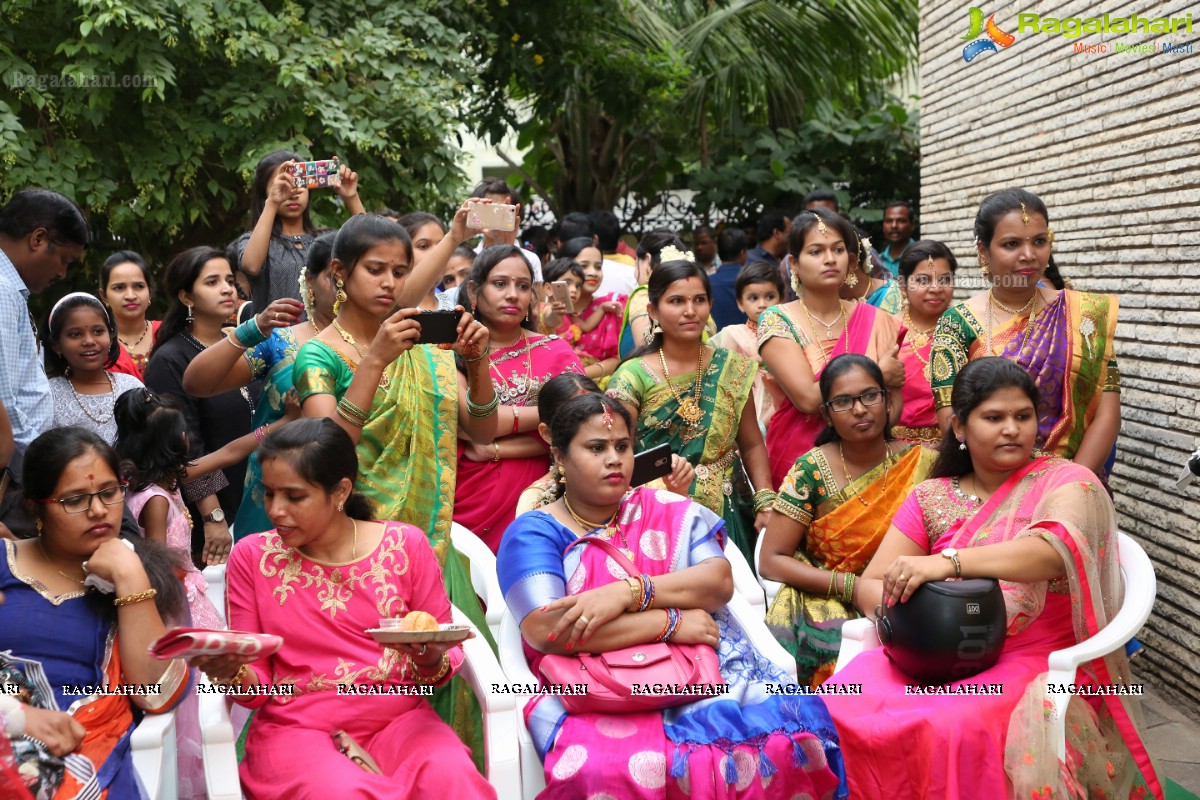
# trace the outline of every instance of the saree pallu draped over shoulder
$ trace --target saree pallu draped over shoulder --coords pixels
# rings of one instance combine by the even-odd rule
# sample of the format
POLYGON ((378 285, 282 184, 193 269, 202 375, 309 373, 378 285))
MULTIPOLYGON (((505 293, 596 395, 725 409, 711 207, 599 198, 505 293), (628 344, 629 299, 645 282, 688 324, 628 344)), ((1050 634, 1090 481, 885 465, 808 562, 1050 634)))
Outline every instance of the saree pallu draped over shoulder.
MULTIPOLYGON (((390 364, 385 371, 386 387, 378 388, 356 449, 360 469, 355 488, 370 500, 376 517, 410 523, 424 532, 442 568, 445 590, 452 603, 463 611, 494 649, 479 599, 471 585, 468 565, 453 547, 450 537, 452 502, 455 492, 458 412, 458 385, 453 353, 430 346, 417 345, 390 364)), ((299 402, 315 394, 328 394, 340 399, 353 381, 355 366, 325 342, 314 337, 299 348, 293 369, 299 402)), ((482 764, 482 717, 474 695, 464 681, 457 679, 437 690, 432 706, 471 747, 477 764, 482 764)))
POLYGON ((988 356, 1000 356, 1019 364, 1031 375, 1039 389, 1038 432, 1041 449, 1069 460, 1074 457, 1098 408, 1103 392, 1120 390, 1119 372, 1112 352, 1119 306, 1117 296, 1064 290, 1052 302, 1036 311, 1032 325, 1028 314, 1018 314, 990 332, 991 351, 985 325, 965 303, 954 306, 938 321, 931 356, 932 387, 937 408, 950 406, 951 389, 958 373, 967 362, 988 356))
POLYGON ((637 449, 644 450, 665 444, 695 467, 696 475, 689 489, 689 497, 724 518, 728 536, 748 559, 752 558, 755 534, 752 528, 752 516, 736 489, 735 474, 742 469, 737 454, 737 438, 742 412, 753 389, 758 366, 753 360, 717 347, 703 374, 699 406, 703 416, 695 426, 689 425, 679 414, 680 403, 677 397, 694 397, 696 370, 672 377, 669 383, 649 370, 641 358, 618 367, 606 392, 615 399, 632 405, 638 410, 637 449))
MULTIPOLYGON (((891 525, 891 519, 914 485, 924 480, 936 459, 936 452, 916 445, 907 445, 846 486, 838 487, 822 450, 817 447, 799 459, 783 482, 773 509, 807 527, 794 557, 805 564, 826 570, 861 575, 891 525)), ((775 637, 797 661, 798 680, 816 688, 832 675, 840 649, 842 624, 861 615, 836 597, 801 591, 787 584, 781 587, 767 613, 766 622, 775 637)))
MULTIPOLYGON (((758 345, 760 352, 766 342, 776 337, 792 341, 799 345, 812 371, 815 380, 819 381, 825 365, 839 354, 852 353, 864 355, 878 362, 894 345, 898 332, 898 326, 894 318, 865 303, 857 303, 849 315, 845 330, 832 344, 827 340, 814 341, 803 331, 784 306, 771 306, 760 317, 758 328, 758 345)), ((825 423, 820 414, 807 414, 800 411, 790 402, 781 402, 767 427, 766 442, 773 484, 778 488, 799 457, 811 449, 825 423)))
POLYGON ((921 484, 896 516, 895 526, 933 555, 951 546, 960 550, 1032 537, 1043 539, 1064 559, 1064 575, 1053 580, 1030 583, 1001 581, 1008 621, 1007 637, 997 664, 972 678, 947 684, 940 695, 909 694, 910 682, 879 649, 860 654, 826 684, 862 683, 864 694, 852 703, 831 695, 827 700, 843 738, 852 790, 857 796, 1033 799, 1054 798, 1163 798, 1163 787, 1139 734, 1140 712, 1123 649, 1081 665, 1077 681, 1083 691, 1071 698, 1066 717, 1067 757, 1061 762, 1054 755, 1047 677, 1049 653, 1088 639, 1112 620, 1122 603, 1114 509, 1098 478, 1084 467, 1053 457, 1036 460, 1010 476, 981 509, 966 510, 952 498, 952 481, 941 477, 921 484), (907 742, 905 769, 895 770, 895 741, 907 742))
MULTIPOLYGON (((527 724, 544 765, 547 787, 541 798, 615 797, 630 800, 657 798, 845 798, 838 740, 820 697, 797 695, 787 673, 756 652, 732 616, 724 608, 713 615, 720 632, 719 663, 729 691, 671 709, 623 714, 567 714, 559 698, 549 694, 535 696, 524 709, 527 724)), ((531 511, 518 518, 505 534, 498 560, 499 579, 508 605, 518 619, 560 597, 577 594, 622 579, 627 573, 598 547, 576 547, 563 554, 565 547, 578 536, 544 511, 531 511)), ((618 511, 619 525, 637 568, 649 576, 665 575, 723 555, 724 524, 713 512, 670 492, 640 487, 627 494, 618 511)), ((536 674, 541 656, 525 646, 536 674)))

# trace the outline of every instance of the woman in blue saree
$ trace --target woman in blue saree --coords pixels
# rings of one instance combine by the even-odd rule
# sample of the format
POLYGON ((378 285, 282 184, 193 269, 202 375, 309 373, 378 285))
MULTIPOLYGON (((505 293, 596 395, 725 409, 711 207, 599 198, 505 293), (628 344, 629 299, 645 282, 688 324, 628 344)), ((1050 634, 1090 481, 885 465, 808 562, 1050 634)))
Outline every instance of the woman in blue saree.
POLYGON ((622 405, 607 397, 590 393, 565 402, 551 422, 552 455, 566 488, 562 499, 521 516, 506 531, 499 550, 498 571, 506 602, 520 621, 532 670, 537 671, 545 654, 597 653, 658 641, 714 647, 728 691, 673 708, 619 714, 566 712, 559 696, 536 695, 525 708, 526 722, 544 764, 547 786, 542 798, 590 797, 597 792, 625 799, 677 797, 724 798, 845 798, 842 758, 834 728, 819 696, 790 696, 773 688, 792 683, 787 673, 756 652, 725 606, 733 592, 731 570, 723 555, 724 521, 706 508, 668 491, 629 487, 633 461, 632 421, 622 405), (582 536, 598 536, 621 548, 643 574, 630 576, 599 547, 565 547, 582 536))

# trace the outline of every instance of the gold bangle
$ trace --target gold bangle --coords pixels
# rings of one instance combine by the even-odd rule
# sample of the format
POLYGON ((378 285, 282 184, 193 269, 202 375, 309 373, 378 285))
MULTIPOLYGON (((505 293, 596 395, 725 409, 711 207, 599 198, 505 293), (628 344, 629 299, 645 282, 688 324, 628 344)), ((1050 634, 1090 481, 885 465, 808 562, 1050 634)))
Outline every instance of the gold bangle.
POLYGON ((210 680, 214 683, 226 686, 240 685, 249 670, 247 663, 242 663, 236 673, 228 679, 220 679, 209 676, 210 680))
POLYGON ((493 460, 492 458, 493 463, 498 463, 501 459, 500 449, 498 442, 493 441, 492 443, 495 453, 493 460))
POLYGON ((625 580, 631 591, 631 602, 626 610, 631 613, 635 612, 640 608, 643 597, 643 591, 641 581, 633 577, 627 577, 625 580))
POLYGON ((113 600, 113 606, 120 607, 137 603, 147 600, 153 599, 157 594, 156 589, 151 588, 144 591, 133 594, 118 597, 113 600))
POLYGON ((436 684, 444 678, 450 669, 450 661, 448 653, 444 653, 441 662, 438 672, 432 676, 426 676, 422 674, 416 662, 409 658, 409 662, 415 679, 418 684, 431 685, 436 684))
POLYGON ((830 582, 826 594, 826 598, 832 597, 832 593, 836 579, 838 573, 835 571, 831 571, 830 582))
POLYGON ((239 350, 245 352, 249 350, 250 348, 239 343, 234 337, 233 333, 231 332, 225 336, 225 339, 232 345, 239 350))

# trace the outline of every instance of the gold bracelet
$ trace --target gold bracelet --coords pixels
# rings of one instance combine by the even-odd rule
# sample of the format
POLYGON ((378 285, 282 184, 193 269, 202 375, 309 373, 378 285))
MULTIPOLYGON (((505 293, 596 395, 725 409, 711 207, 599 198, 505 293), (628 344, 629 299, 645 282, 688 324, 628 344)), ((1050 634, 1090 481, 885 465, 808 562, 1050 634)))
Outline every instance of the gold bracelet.
POLYGON ((441 661, 440 668, 436 674, 432 676, 426 676, 422 674, 416 662, 409 658, 409 662, 415 679, 418 684, 431 685, 436 684, 444 678, 450 669, 450 661, 448 653, 444 653, 441 661))
POLYGON ((228 679, 221 679, 215 678, 210 675, 209 678, 215 684, 226 686, 240 685, 249 670, 248 664, 242 663, 236 673, 228 679))
POLYGON ((113 606, 120 607, 152 599, 158 594, 155 588, 150 589, 140 592, 115 598, 113 601, 113 606))
POLYGON ((232 345, 239 350, 244 352, 249 350, 249 347, 241 344, 235 339, 233 333, 231 332, 225 336, 225 339, 232 345))
POLYGON ((831 571, 831 575, 830 582, 826 594, 826 598, 832 597, 832 593, 836 579, 838 573, 835 571, 831 571))
POLYGON ((339 405, 336 408, 336 413, 344 419, 350 424, 355 427, 361 429, 365 428, 365 422, 355 418, 339 405))
POLYGON ((633 577, 628 577, 624 579, 630 587, 631 593, 631 602, 626 610, 631 613, 636 612, 641 606, 643 598, 643 589, 640 579, 633 577))
POLYGON ((494 448, 495 454, 492 460, 493 463, 498 463, 501 459, 499 444, 493 440, 492 444, 494 448))

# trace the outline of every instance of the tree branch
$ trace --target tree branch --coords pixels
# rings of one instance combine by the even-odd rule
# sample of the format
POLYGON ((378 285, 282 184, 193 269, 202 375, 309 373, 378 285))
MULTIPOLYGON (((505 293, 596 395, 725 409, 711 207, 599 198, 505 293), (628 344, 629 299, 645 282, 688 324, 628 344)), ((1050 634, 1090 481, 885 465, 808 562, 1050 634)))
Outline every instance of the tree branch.
POLYGON ((505 153, 501 148, 497 147, 496 150, 497 155, 508 165, 519 173, 535 190, 542 199, 550 206, 556 217, 560 216, 555 205, 552 196, 544 190, 537 180, 505 153))

